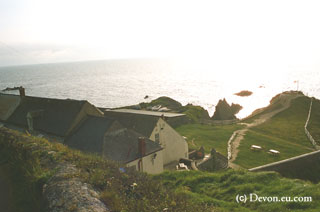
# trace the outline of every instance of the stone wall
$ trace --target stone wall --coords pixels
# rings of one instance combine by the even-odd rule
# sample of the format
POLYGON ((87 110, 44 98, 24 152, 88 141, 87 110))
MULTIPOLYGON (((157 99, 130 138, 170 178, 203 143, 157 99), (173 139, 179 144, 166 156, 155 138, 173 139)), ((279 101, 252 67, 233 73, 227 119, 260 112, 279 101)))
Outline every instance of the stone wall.
POLYGON ((309 180, 315 182, 319 182, 320 180, 320 150, 305 154, 291 158, 261 166, 254 168, 248 170, 253 172, 264 171, 275 171, 281 174, 282 176, 292 178, 296 178, 305 180, 309 180))
POLYGON ((232 143, 235 137, 237 136, 238 132, 239 131, 234 131, 228 142, 227 152, 227 156, 228 160, 231 160, 232 158, 232 150, 233 152, 232 147, 232 143))
POLYGON ((320 149, 320 145, 319 147, 316 142, 308 130, 307 127, 309 123, 310 118, 312 110, 312 103, 313 99, 311 97, 311 101, 308 115, 307 120, 304 127, 305 132, 312 145, 313 145, 316 150, 319 150, 320 149))

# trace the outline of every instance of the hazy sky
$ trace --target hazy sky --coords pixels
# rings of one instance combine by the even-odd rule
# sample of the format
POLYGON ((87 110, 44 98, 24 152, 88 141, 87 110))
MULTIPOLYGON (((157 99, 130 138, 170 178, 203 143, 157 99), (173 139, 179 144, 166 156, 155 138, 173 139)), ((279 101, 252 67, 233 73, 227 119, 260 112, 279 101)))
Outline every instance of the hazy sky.
POLYGON ((320 60, 320 2, 316 1, 272 0, 265 1, 255 0, 250 1, 240 0, 233 1, 169 0, 116 0, 112 1, 106 0, 0 0, 0 66, 7 65, 100 59, 162 57, 177 57, 186 59, 192 65, 210 66, 214 69, 237 70, 267 70, 278 71, 288 69, 288 67, 317 68, 320 60))

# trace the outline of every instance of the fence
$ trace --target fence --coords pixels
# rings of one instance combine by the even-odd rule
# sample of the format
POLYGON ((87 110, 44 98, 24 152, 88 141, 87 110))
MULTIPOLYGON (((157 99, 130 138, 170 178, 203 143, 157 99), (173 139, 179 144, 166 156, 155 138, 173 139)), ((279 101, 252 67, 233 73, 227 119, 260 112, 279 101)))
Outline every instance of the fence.
POLYGON ((227 153, 228 155, 227 156, 228 160, 231 160, 232 158, 232 143, 238 132, 239 131, 235 131, 235 133, 234 131, 228 142, 228 151, 227 149, 228 153, 227 153))
POLYGON ((313 146, 314 146, 314 148, 318 150, 319 148, 320 150, 320 147, 319 147, 314 139, 308 130, 307 127, 309 123, 310 118, 312 109, 312 104, 313 100, 311 97, 311 101, 308 115, 307 120, 304 127, 305 131, 305 133, 313 146))

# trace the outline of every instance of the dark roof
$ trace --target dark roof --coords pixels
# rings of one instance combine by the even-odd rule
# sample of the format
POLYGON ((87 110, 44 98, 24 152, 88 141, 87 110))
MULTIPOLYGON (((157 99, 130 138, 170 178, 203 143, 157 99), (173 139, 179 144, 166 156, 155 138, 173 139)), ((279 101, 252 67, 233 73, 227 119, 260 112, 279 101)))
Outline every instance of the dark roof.
MULTIPOLYGON (((66 139, 66 145, 79 150, 101 154, 108 159, 123 163, 126 163, 135 160, 139 158, 138 147, 138 138, 142 136, 142 135, 132 130, 129 130, 123 127, 122 129, 119 123, 120 128, 113 130, 115 131, 107 132, 116 120, 104 117, 97 117, 89 116, 77 129, 70 137, 66 139)), ((162 149, 160 145, 146 138, 146 155, 153 153, 162 149)))
POLYGON ((110 111, 106 111, 105 114, 106 117, 113 118, 117 120, 124 126, 129 129, 131 129, 145 136, 150 137, 150 136, 154 129, 157 122, 158 122, 159 118, 159 117, 152 116, 140 114, 128 113, 123 113, 110 111))
MULTIPOLYGON (((104 156, 109 159, 124 163, 130 162, 140 158, 141 157, 138 150, 139 143, 138 138, 142 136, 142 135, 132 130, 129 130, 125 128, 122 130, 120 130, 115 133, 111 133, 106 136, 104 146, 104 156)), ((145 156, 156 152, 162 150, 162 147, 157 143, 145 137, 146 149, 145 156)))
POLYGON ((13 95, 0 93, 0 120, 4 121, 7 120, 14 111, 18 106, 20 103, 20 96, 16 95, 13 95))
POLYGON ((70 137, 66 139, 65 143, 69 146, 73 148, 88 152, 101 153, 103 144, 104 136, 104 135, 111 126, 114 121, 114 119, 110 119, 102 117, 98 117, 88 116, 80 125, 70 137))
POLYGON ((24 127, 28 127, 27 120, 27 116, 28 112, 37 111, 43 111, 41 116, 34 119, 33 124, 34 129, 48 133, 60 136, 65 136, 67 132, 70 128, 77 115, 78 115, 86 101, 81 101, 66 99, 67 100, 58 99, 54 99, 35 97, 31 97, 27 96, 21 98, 21 102, 13 114, 8 118, 7 122, 20 126, 24 127))

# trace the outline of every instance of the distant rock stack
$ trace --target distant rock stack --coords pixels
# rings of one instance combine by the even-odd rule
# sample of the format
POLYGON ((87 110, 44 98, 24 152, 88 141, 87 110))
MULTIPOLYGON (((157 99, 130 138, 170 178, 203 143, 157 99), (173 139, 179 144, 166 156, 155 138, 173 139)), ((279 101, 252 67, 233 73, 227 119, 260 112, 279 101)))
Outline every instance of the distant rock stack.
POLYGON ((233 104, 230 106, 224 98, 223 100, 219 100, 218 104, 216 106, 214 115, 212 117, 213 120, 231 120, 236 119, 235 113, 236 115, 242 108, 243 107, 238 104, 233 104))

